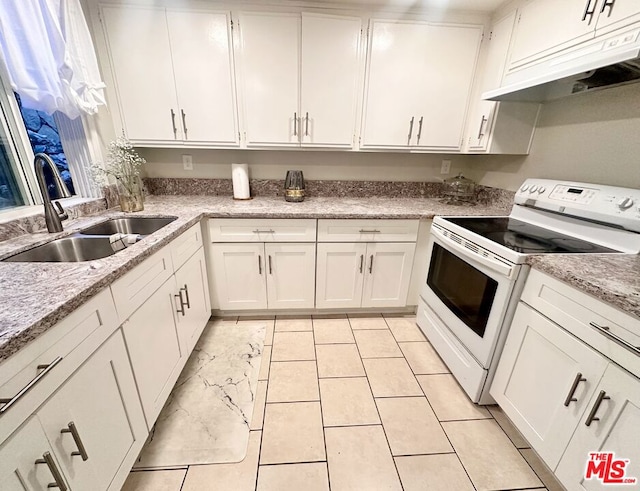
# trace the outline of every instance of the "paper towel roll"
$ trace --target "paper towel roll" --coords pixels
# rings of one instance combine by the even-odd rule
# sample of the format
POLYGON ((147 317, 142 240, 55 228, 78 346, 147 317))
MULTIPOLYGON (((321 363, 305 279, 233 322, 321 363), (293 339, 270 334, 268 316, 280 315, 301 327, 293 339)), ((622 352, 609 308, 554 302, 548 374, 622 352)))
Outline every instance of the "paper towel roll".
POLYGON ((248 164, 234 164, 232 166, 232 175, 233 195, 234 199, 245 200, 250 198, 250 193, 248 173, 248 164))

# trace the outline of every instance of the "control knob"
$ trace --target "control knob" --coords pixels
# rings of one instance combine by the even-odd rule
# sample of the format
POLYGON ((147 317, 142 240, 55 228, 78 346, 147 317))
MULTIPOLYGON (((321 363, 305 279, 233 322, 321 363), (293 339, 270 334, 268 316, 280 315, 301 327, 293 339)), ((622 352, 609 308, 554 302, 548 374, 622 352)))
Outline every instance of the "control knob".
POLYGON ((538 186, 534 184, 530 187, 529 192, 532 193, 536 192, 538 188, 538 186))
POLYGON ((620 200, 617 204, 617 205, 621 210, 625 210, 633 206, 634 202, 632 198, 626 197, 620 200))
POLYGON ((545 186, 539 186, 537 192, 540 194, 544 193, 546 190, 545 186))
POLYGON ((523 192, 527 191, 529 189, 529 185, 525 184, 521 187, 520 191, 523 192))

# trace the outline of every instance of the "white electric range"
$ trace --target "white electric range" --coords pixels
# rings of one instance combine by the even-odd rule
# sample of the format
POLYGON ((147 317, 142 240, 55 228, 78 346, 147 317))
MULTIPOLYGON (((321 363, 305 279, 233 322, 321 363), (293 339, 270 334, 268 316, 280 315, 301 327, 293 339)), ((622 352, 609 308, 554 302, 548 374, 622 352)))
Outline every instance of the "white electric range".
POLYGON ((529 178, 516 193, 512 211, 508 217, 435 217, 428 249, 429 266, 426 280, 422 287, 417 316, 417 323, 470 398, 478 404, 493 404, 489 388, 529 267, 525 264, 527 256, 541 254, 591 254, 640 253, 640 190, 582 183, 529 178))

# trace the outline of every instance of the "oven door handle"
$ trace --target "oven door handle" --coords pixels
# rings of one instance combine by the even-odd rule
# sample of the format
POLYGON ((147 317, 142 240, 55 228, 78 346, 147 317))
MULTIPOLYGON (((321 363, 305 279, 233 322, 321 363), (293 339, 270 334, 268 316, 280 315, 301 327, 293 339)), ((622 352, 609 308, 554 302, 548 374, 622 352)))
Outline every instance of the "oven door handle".
POLYGON ((431 232, 445 243, 447 247, 462 254, 466 258, 472 261, 474 261, 489 268, 494 271, 499 273, 506 277, 511 278, 513 274, 514 268, 511 266, 489 258, 475 254, 471 251, 446 237, 441 231, 436 228, 432 227, 431 232))

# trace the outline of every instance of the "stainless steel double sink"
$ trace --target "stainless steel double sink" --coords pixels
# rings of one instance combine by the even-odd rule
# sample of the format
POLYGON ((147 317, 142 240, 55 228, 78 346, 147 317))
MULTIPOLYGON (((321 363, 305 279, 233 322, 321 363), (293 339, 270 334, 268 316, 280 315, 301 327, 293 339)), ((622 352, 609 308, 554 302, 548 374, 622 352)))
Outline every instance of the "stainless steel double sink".
POLYGON ((171 217, 134 217, 112 218, 98 224, 82 229, 77 233, 67 237, 60 238, 4 259, 5 262, 78 262, 95 260, 109 256, 115 253, 111 246, 109 237, 115 233, 148 235, 162 228, 178 218, 171 215, 171 217))

